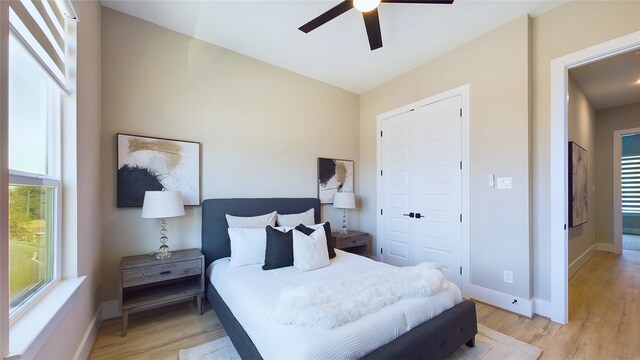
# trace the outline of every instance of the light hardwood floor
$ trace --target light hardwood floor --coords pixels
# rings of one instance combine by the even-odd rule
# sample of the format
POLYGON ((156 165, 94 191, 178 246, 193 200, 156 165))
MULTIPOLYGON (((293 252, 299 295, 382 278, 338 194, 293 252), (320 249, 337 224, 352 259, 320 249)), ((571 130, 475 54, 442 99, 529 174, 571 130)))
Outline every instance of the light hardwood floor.
MULTIPOLYGON (((627 251, 621 256, 600 251, 580 270, 571 278, 569 292, 570 322, 566 325, 559 325, 544 317, 526 318, 477 302, 477 311, 479 323, 539 347, 544 351, 540 359, 640 359, 640 252, 627 251)), ((198 345, 226 335, 213 310, 206 308, 205 314, 200 317, 195 314, 194 305, 187 303, 131 315, 129 323, 129 331, 126 337, 120 337, 120 319, 112 319, 104 322, 89 359, 131 359, 176 360, 179 349, 198 345)))

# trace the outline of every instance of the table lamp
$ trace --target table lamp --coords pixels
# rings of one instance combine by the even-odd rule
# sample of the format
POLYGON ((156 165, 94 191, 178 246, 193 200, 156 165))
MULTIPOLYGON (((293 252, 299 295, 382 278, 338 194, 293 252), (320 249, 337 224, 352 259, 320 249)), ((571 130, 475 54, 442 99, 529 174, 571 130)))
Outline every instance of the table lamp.
POLYGON ((341 234, 347 234, 348 232, 346 222, 346 209, 355 209, 355 197, 353 193, 345 192, 336 192, 334 199, 334 208, 338 208, 343 209, 343 222, 342 227, 340 231, 341 234))
POLYGON ((142 218, 157 218, 161 219, 161 228, 160 232, 161 236, 159 240, 161 244, 158 251, 155 255, 157 259, 167 259, 171 257, 171 252, 169 251, 166 223, 166 218, 185 215, 182 195, 180 191, 146 191, 145 193, 142 211, 142 218))

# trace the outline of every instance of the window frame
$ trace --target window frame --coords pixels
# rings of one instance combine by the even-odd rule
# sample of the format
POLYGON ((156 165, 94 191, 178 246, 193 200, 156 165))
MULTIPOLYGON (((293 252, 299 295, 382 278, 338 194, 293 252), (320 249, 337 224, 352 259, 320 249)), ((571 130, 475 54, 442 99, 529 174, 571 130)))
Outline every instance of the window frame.
MULTIPOLYGON (((53 203, 53 247, 53 260, 52 279, 17 307, 13 309, 9 308, 9 322, 10 326, 31 308, 61 281, 62 267, 62 198, 62 143, 61 139, 62 123, 62 103, 64 90, 60 85, 42 65, 38 58, 32 53, 30 53, 34 61, 38 64, 49 79, 47 95, 47 117, 46 121, 47 135, 46 174, 37 174, 8 168, 8 185, 45 186, 54 188, 53 203)), ((9 41, 19 41, 28 49, 27 45, 20 36, 11 29, 9 41)), ((8 73, 10 74, 12 68, 8 65, 8 73)), ((9 278, 12 272, 9 268, 9 278)), ((8 86, 8 92, 12 91, 8 86)))

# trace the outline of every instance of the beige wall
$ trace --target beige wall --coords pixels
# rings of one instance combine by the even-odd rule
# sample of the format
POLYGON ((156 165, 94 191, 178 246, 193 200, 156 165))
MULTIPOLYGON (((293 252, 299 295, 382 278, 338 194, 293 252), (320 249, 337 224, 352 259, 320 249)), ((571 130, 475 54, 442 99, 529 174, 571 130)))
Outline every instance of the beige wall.
MULTIPOLYGON (((472 284, 528 299, 530 294, 529 245, 529 209, 528 128, 529 124, 528 71, 529 56, 528 47, 529 18, 524 16, 392 80, 362 95, 360 101, 360 175, 358 181, 363 204, 361 226, 366 232, 376 233, 376 116, 394 109, 465 84, 470 83, 470 214, 466 217, 470 224, 471 262, 470 279, 472 284), (513 177, 513 190, 502 190, 488 187, 487 174, 513 177), (503 283, 503 270, 513 270, 514 284, 503 283)), ((377 252, 383 244, 377 243, 377 252)))
MULTIPOLYGON (((201 142, 202 198, 233 197, 317 197, 316 157, 353 159, 358 169, 358 95, 281 69, 103 7, 102 18, 102 180, 102 252, 103 256, 101 297, 102 301, 118 299, 116 268, 122 256, 145 253, 157 248, 159 224, 156 220, 140 218, 140 208, 116 209, 116 159, 115 134, 119 132, 201 142)), ((185 217, 168 219, 169 243, 174 249, 200 247, 200 207, 187 207, 185 217)), ((338 228, 342 213, 329 206, 323 206, 323 216, 338 228)), ((350 227, 358 228, 356 211, 350 211, 350 227)))
POLYGON ((100 196, 102 185, 100 171, 101 156, 100 141, 101 108, 100 39, 101 5, 94 1, 78 1, 74 3, 79 16, 77 46, 77 96, 76 100, 77 136, 77 189, 65 189, 76 192, 77 224, 77 269, 67 269, 68 275, 88 276, 71 300, 72 308, 44 344, 35 358, 42 359, 69 359, 73 358, 98 307, 97 290, 100 278, 101 250, 100 223, 101 225, 100 196))
POLYGON ((597 206, 595 200, 595 175, 598 171, 596 160, 595 115, 595 111, 587 98, 581 89, 570 76, 568 87, 569 98, 568 107, 568 140, 573 141, 586 150, 588 156, 587 161, 588 177, 587 181, 588 189, 588 221, 584 224, 569 228, 568 253, 568 262, 570 264, 590 249, 596 241, 595 237, 597 217, 597 206))
POLYGON ((597 190, 596 205, 598 209, 597 226, 596 230, 598 242, 613 244, 614 233, 613 232, 613 216, 614 212, 613 199, 613 133, 618 130, 622 130, 636 128, 640 128, 640 104, 629 105, 600 110, 596 112, 596 135, 597 139, 596 146, 596 161, 597 165, 596 186, 597 190))
POLYGON ((533 19, 532 24, 532 79, 533 83, 532 102, 532 166, 533 176, 532 181, 533 203, 533 267, 534 297, 550 301, 550 280, 552 276, 550 260, 550 184, 551 178, 550 169, 550 80, 550 61, 557 58, 607 41, 640 30, 640 1, 572 1, 564 5, 533 19))

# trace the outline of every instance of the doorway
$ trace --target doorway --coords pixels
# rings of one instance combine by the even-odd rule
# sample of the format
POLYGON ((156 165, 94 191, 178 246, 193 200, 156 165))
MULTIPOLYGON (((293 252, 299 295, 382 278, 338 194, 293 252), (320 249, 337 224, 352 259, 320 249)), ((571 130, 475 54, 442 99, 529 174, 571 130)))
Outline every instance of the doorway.
POLYGON ((614 238, 616 250, 619 246, 620 251, 640 251, 640 128, 634 128, 614 132, 614 187, 615 202, 614 207, 614 238))
POLYGON ((469 190, 467 163, 468 155, 468 100, 469 86, 466 85, 378 116, 378 203, 380 207, 378 226, 378 236, 382 261, 396 265, 413 265, 423 261, 437 262, 442 265, 445 276, 463 290, 468 282, 468 259, 468 224, 462 217, 468 213, 469 190))
POLYGON ((567 122, 568 70, 640 48, 640 32, 636 32, 551 61, 551 115, 550 172, 555 175, 550 179, 550 218, 551 264, 551 308, 549 314, 552 320, 561 323, 568 323, 568 318, 568 193, 567 172, 568 168, 567 151, 568 136, 567 131, 567 122))

